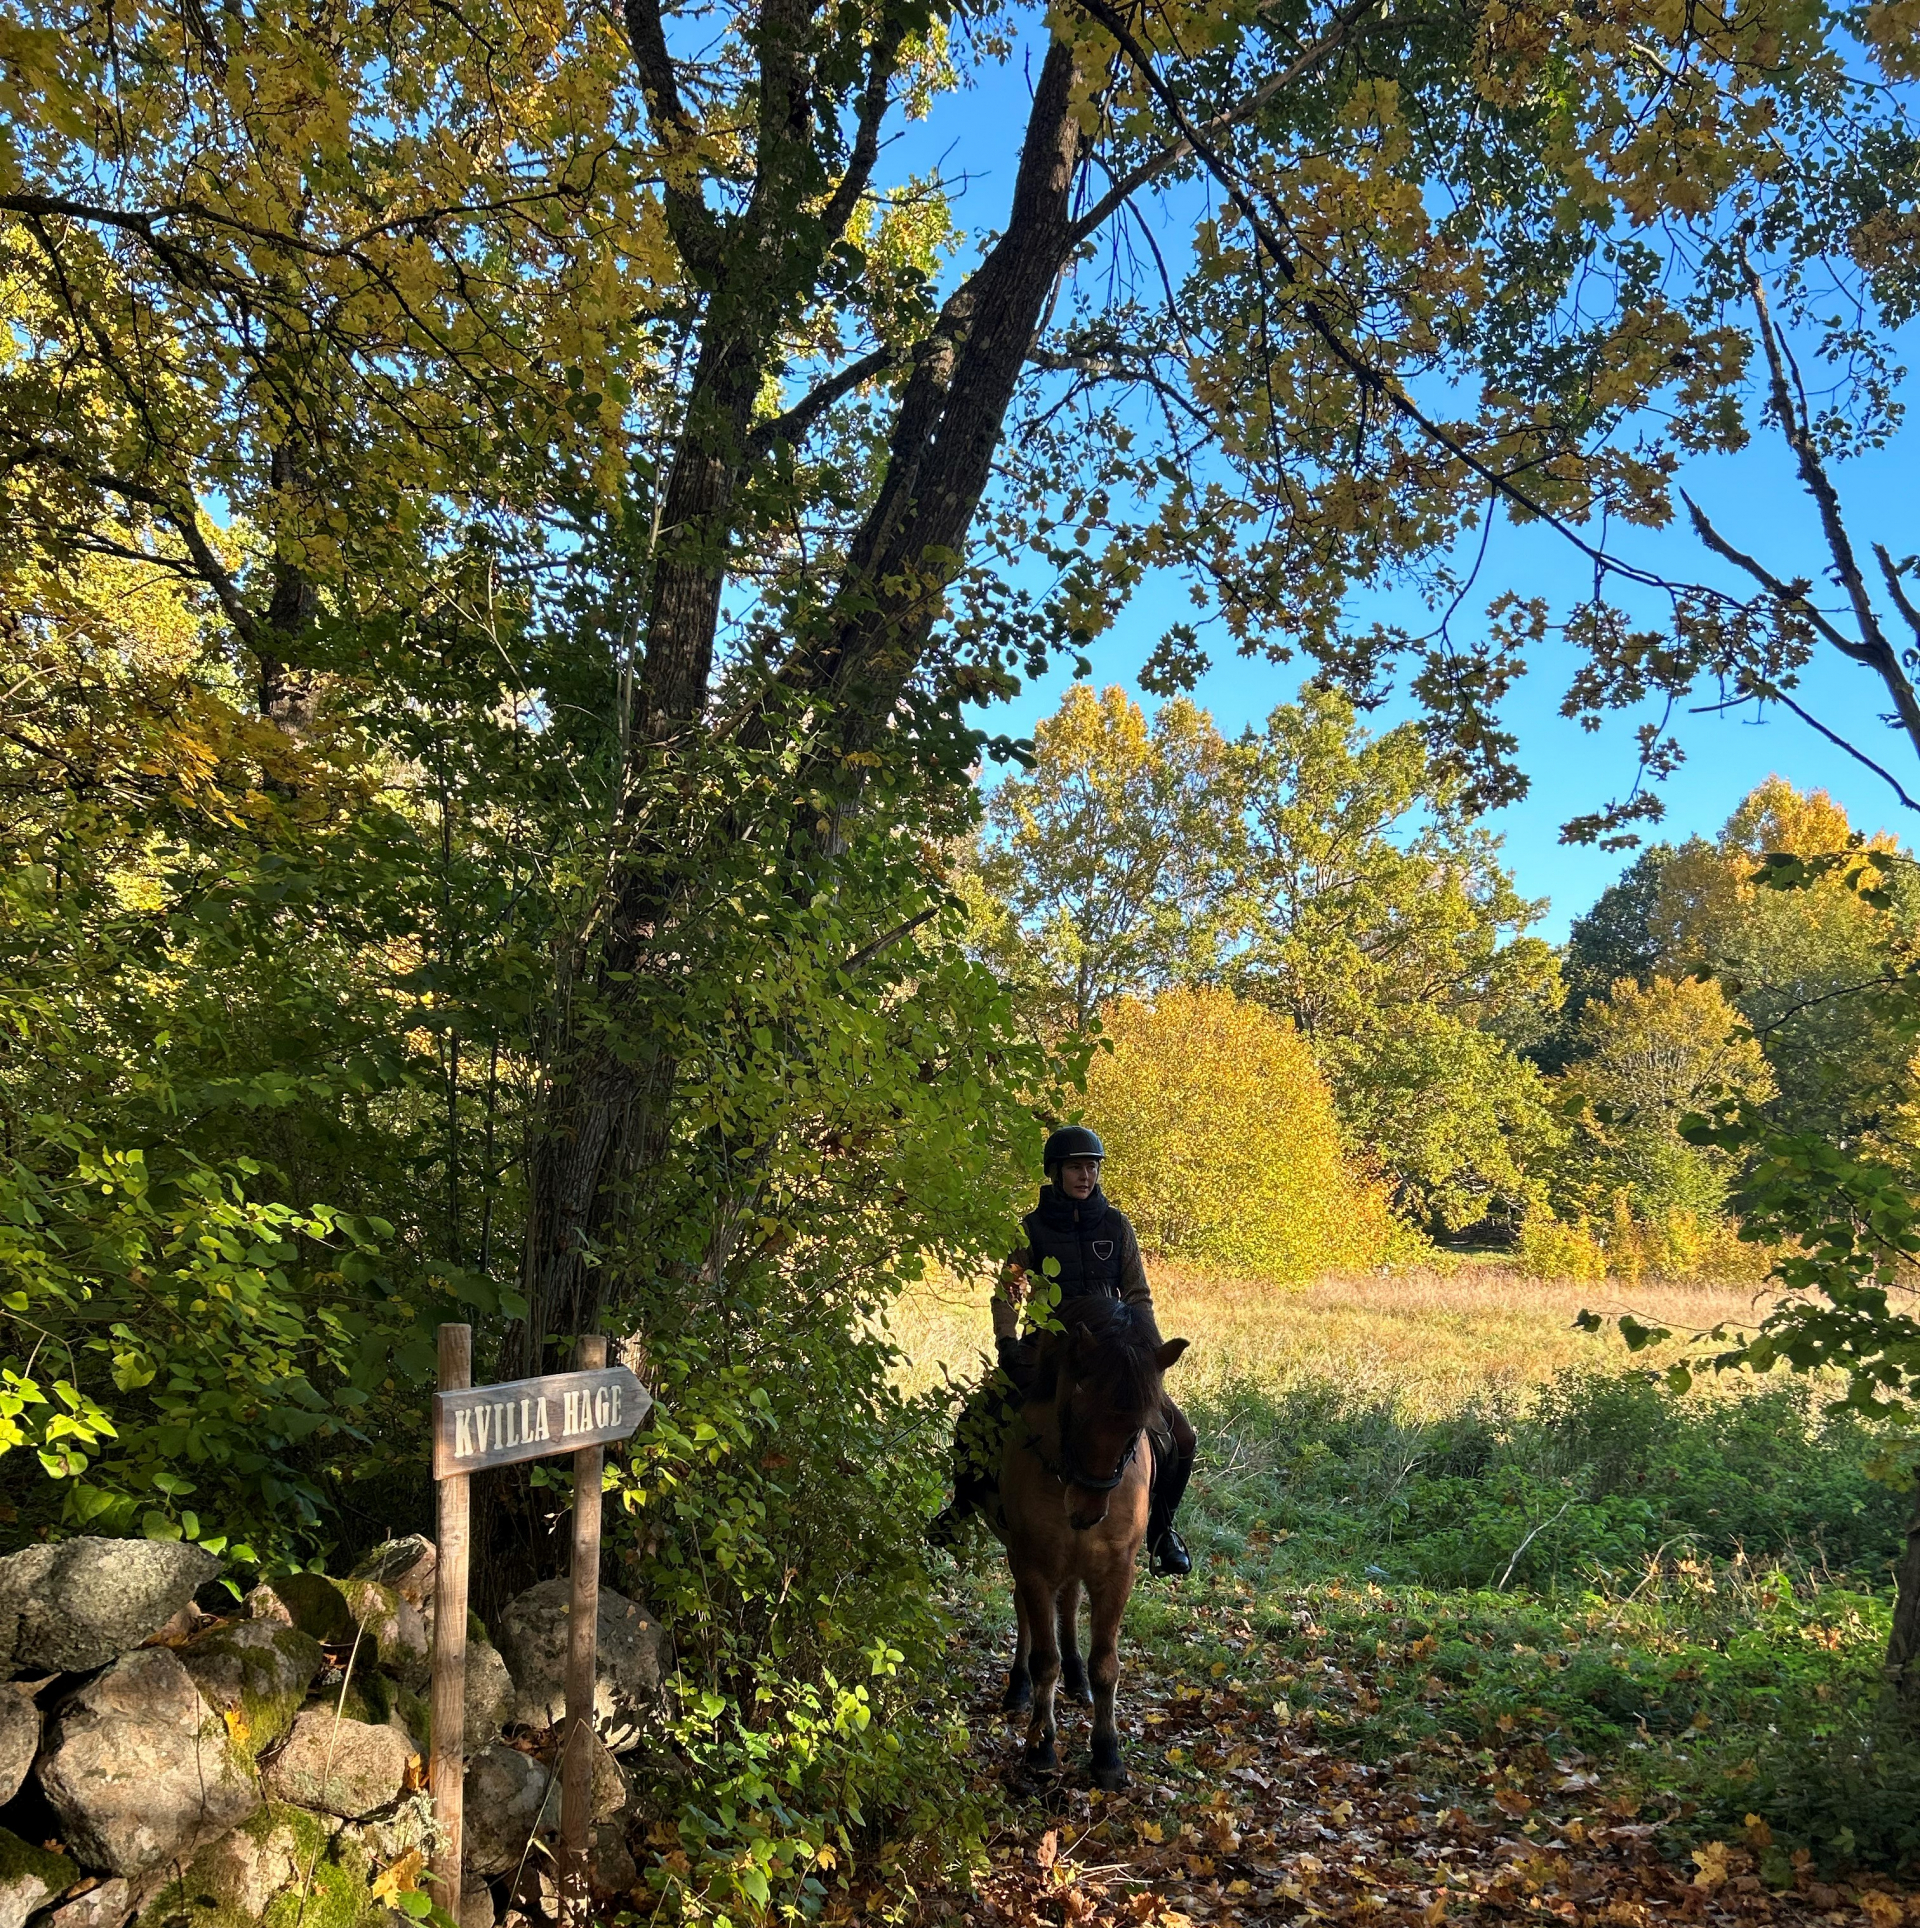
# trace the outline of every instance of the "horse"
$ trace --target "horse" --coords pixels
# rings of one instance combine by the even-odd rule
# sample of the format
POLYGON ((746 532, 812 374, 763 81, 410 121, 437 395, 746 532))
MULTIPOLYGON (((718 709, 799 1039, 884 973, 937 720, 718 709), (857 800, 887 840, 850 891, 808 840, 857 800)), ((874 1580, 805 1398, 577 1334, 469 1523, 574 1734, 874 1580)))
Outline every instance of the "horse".
POLYGON ((1069 1698, 1094 1708, 1090 1766, 1096 1786, 1113 1791, 1127 1785, 1115 1716, 1118 1633, 1146 1530, 1153 1460, 1149 1427, 1160 1411, 1163 1375, 1189 1346, 1185 1338, 1160 1342, 1150 1317, 1101 1295, 1076 1299, 1059 1308, 1060 1333, 1045 1335, 1032 1382, 1004 1442, 995 1530, 1004 1544, 1013 1581, 1018 1634, 1003 1710, 1031 1709, 1026 1762, 1043 1772, 1058 1767, 1055 1701, 1064 1675, 1069 1698), (1091 1690, 1078 1647, 1078 1605, 1083 1587, 1089 1597, 1091 1690))

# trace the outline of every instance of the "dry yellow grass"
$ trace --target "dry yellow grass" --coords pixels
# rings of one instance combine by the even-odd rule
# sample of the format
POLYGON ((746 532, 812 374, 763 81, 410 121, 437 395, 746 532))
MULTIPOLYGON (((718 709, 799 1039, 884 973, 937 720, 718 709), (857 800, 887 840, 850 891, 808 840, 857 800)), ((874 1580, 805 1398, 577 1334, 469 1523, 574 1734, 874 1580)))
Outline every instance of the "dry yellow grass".
MULTIPOLYGON (((1439 1418, 1496 1389, 1521 1394, 1567 1365, 1622 1366, 1632 1357, 1615 1330, 1592 1336, 1573 1329, 1574 1315, 1585 1306, 1606 1315, 1627 1312, 1685 1335, 1723 1321, 1748 1326, 1772 1303, 1772 1287, 1565 1284, 1526 1277, 1498 1264, 1463 1263, 1457 1267, 1328 1278, 1302 1288, 1213 1280, 1169 1266, 1151 1267, 1161 1329, 1191 1339, 1194 1349, 1175 1371, 1180 1395, 1186 1398, 1248 1380, 1276 1390, 1308 1382, 1339 1384, 1358 1402, 1391 1402, 1408 1419, 1439 1418)), ((970 1380, 991 1346, 987 1282, 935 1278, 902 1299, 892 1324, 915 1386, 932 1383, 944 1369, 970 1380)), ((1637 1356, 1638 1364, 1662 1363, 1681 1349, 1678 1343, 1637 1356)))

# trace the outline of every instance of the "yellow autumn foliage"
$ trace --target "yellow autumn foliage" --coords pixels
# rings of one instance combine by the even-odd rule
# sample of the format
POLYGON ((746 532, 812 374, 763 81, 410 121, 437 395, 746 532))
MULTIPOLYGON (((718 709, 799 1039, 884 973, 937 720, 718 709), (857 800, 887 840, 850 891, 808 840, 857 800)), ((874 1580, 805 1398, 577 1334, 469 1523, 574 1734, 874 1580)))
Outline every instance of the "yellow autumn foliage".
POLYGON ((1129 1214, 1147 1251, 1197 1265, 1279 1281, 1304 1280, 1329 1269, 1374 1266, 1416 1242, 1391 1216, 1383 1191, 1353 1167, 1344 1150, 1329 1091, 1305 1041, 1287 1020, 1219 989, 1169 989, 1152 1000, 1120 998, 1101 1014, 1111 1050, 1100 1051, 1089 1071, 1087 1116, 1106 1142, 1111 1193, 1129 1214))

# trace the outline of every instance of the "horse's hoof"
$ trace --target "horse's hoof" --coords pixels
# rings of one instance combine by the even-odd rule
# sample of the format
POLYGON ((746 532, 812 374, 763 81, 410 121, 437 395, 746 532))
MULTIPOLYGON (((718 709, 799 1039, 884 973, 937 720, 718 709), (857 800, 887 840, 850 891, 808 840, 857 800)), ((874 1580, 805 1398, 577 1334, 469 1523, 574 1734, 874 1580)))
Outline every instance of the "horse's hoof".
POLYGON ((1031 1707, 1033 1695, 1030 1680, 1024 1677, 1017 1680, 1010 1680, 1001 1700, 1001 1712, 1009 1714, 1024 1712, 1031 1707))
POLYGON ((1060 1689, 1061 1694, 1071 1703, 1083 1707, 1090 1707, 1094 1704, 1093 1697, 1084 1668, 1076 1670, 1068 1669, 1063 1671, 1060 1689))
POLYGON ((1027 1768, 1041 1772, 1055 1772, 1059 1764, 1056 1750, 1052 1742, 1045 1741, 1028 1746, 1025 1757, 1027 1768))
POLYGON ((1096 1737, 1089 1759, 1091 1776, 1096 1787, 1111 1792, 1125 1788, 1129 1783, 1129 1777, 1123 1765, 1117 1740, 1110 1737, 1096 1737))

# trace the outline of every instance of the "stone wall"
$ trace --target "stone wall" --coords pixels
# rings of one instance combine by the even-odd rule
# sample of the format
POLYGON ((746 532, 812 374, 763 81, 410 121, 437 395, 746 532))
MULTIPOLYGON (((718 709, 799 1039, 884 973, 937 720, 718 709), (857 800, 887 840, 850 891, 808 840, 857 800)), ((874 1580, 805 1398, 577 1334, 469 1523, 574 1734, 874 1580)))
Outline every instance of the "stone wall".
MULTIPOLYGON (((344 1579, 304 1572, 258 1586, 235 1607, 213 1556, 192 1544, 84 1538, 31 1547, 0 1560, 0 1928, 414 1928, 433 1840, 425 1774, 435 1548, 415 1535, 380 1547, 344 1579)), ((514 1928, 552 1910, 551 1858, 544 1839, 558 1833, 560 1793, 552 1768, 564 1693, 568 1584, 553 1580, 520 1596, 502 1613, 496 1645, 476 1619, 470 1628, 466 1704, 465 1891, 457 1901, 458 1928, 514 1928)), ((594 1886, 603 1901, 624 1896, 637 1879, 627 1833, 642 1820, 632 1769, 659 1737, 663 1708, 661 1632, 641 1606, 602 1589, 596 1703, 594 1886)))

